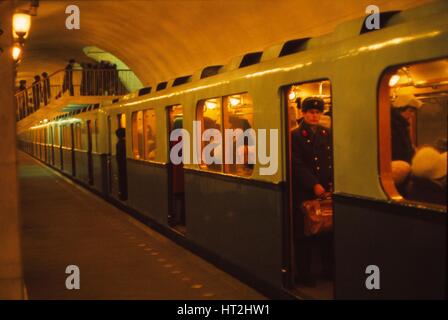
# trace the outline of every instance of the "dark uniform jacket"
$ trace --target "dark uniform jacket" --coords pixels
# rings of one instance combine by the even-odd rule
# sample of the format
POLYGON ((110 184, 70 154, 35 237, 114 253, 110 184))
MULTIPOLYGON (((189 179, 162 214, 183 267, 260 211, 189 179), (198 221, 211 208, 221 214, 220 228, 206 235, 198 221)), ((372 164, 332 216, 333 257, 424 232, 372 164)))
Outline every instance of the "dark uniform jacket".
POLYGON ((402 160, 410 163, 415 152, 410 138, 409 124, 407 120, 402 116, 398 110, 393 109, 391 113, 391 117, 392 155, 392 160, 402 160))
POLYGON ((294 197, 300 202, 307 200, 314 199, 315 197, 313 188, 316 184, 320 184, 324 187, 326 191, 331 191, 333 182, 332 157, 332 138, 330 130, 319 125, 318 124, 315 134, 311 129, 308 124, 302 121, 298 128, 292 130, 292 145, 293 187, 294 197))
POLYGON ((314 189, 314 185, 320 184, 324 187, 326 191, 332 191, 332 147, 331 145, 332 139, 330 130, 318 125, 315 134, 311 129, 303 120, 298 127, 292 131, 292 161, 293 183, 293 209, 294 213, 293 220, 295 232, 294 232, 296 240, 304 238, 304 217, 301 208, 301 202, 308 200, 315 199, 314 189))

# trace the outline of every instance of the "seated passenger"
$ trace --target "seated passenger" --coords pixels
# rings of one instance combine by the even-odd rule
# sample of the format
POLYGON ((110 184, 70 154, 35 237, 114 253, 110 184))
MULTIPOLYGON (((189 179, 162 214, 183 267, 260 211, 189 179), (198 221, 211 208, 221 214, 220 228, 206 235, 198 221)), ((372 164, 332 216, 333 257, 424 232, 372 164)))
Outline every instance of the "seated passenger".
POLYGON ((412 119, 417 109, 421 107, 423 104, 412 95, 401 95, 396 98, 392 105, 391 114, 391 126, 392 148, 392 160, 402 160, 410 163, 415 151, 415 149, 412 143, 409 128, 411 119, 412 119))
POLYGON ((409 179, 411 170, 411 167, 409 163, 401 160, 395 160, 397 161, 392 161, 391 166, 392 178, 397 189, 397 190, 400 194, 402 196, 406 198, 407 196, 409 179))
POLYGON ((446 205, 446 192, 447 158, 447 152, 441 154, 435 149, 431 147, 422 147, 416 154, 412 160, 412 177, 411 184, 409 188, 409 199, 417 201, 446 205))

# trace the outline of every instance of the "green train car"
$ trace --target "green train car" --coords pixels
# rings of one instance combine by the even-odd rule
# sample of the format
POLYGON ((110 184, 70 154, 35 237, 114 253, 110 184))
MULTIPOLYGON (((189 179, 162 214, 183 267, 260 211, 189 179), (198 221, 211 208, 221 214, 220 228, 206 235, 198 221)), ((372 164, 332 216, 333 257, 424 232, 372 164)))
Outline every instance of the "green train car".
MULTIPOLYGON (((134 214, 152 226, 273 297, 356 299, 443 299, 447 297, 447 219, 446 202, 435 202, 430 198, 412 198, 401 191, 395 176, 392 152, 391 110, 400 95, 412 95, 423 105, 411 120, 411 138, 417 149, 429 145, 446 157, 446 141, 448 98, 448 2, 442 1, 401 12, 381 13, 381 30, 364 29, 364 18, 341 24, 333 33, 314 38, 295 39, 235 58, 225 65, 207 67, 191 75, 180 77, 124 96, 114 102, 91 105, 73 112, 61 113, 54 118, 29 125, 18 125, 20 148, 134 214), (332 250, 335 262, 333 280, 319 279, 314 288, 296 284, 295 251, 296 247, 292 188, 291 133, 300 117, 299 102, 310 95, 323 98, 328 116, 322 118, 323 124, 333 131, 333 174, 334 178, 332 250), (245 159, 242 164, 206 164, 198 155, 197 147, 207 147, 205 142, 194 143, 193 134, 199 125, 202 130, 213 129, 223 134, 227 128, 254 129, 260 150, 260 131, 266 129, 267 153, 252 165, 247 165, 247 159, 258 154, 250 145, 234 152, 245 159), (116 158, 117 128, 126 129, 127 196, 123 196, 116 158), (182 138, 184 164, 171 163, 170 152, 177 144, 169 138, 173 130, 182 128, 191 134, 182 138), (372 266, 379 272, 379 287, 371 289, 367 284, 372 266)), ((213 151, 213 156, 223 159, 227 150, 221 142, 213 151)), ((318 271, 321 263, 317 257, 312 266, 318 271)))

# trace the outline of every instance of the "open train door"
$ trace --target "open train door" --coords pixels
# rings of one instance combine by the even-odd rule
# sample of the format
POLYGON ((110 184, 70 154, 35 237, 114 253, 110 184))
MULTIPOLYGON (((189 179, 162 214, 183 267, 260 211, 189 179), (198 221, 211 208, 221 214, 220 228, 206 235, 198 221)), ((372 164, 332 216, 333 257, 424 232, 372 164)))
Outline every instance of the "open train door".
POLYGON ((283 263, 287 268, 284 284, 294 294, 301 297, 323 299, 332 299, 334 295, 333 268, 333 244, 332 217, 333 208, 329 209, 329 228, 313 234, 309 234, 308 221, 302 208, 304 201, 317 199, 309 182, 309 174, 314 175, 319 183, 325 186, 325 194, 331 194, 333 183, 332 143, 331 126, 332 113, 331 86, 329 80, 318 80, 316 81, 294 84, 283 87, 284 132, 286 144, 286 169, 287 185, 285 201, 285 211, 283 227, 284 241, 283 252, 284 256, 283 263), (313 98, 311 103, 306 103, 310 112, 302 113, 302 106, 305 98, 313 98), (316 115, 317 106, 323 106, 321 111, 316 115))
POLYGON ((87 131, 87 154, 88 174, 88 181, 90 185, 94 185, 93 176, 94 178, 93 171, 93 167, 92 148, 92 127, 91 120, 86 121, 87 131))
MULTIPOLYGON (((177 164, 172 163, 170 158, 168 169, 168 177, 169 181, 168 186, 168 224, 175 229, 185 235, 186 229, 185 204, 184 181, 184 170, 183 163, 177 164)), ((174 130, 183 128, 183 107, 180 105, 167 107, 168 131, 168 137, 170 137, 171 132, 174 130)), ((171 141, 168 138, 168 149, 170 154, 173 147, 182 142, 182 136, 176 141, 171 141)))

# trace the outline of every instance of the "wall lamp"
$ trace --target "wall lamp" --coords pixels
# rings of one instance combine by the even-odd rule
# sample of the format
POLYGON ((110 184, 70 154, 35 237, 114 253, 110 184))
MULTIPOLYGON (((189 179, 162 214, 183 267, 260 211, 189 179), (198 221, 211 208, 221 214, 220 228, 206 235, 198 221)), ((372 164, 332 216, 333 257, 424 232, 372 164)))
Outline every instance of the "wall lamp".
MULTIPOLYGON (((31 25, 31 16, 37 16, 37 9, 39 6, 39 0, 31 0, 29 8, 27 10, 23 10, 19 12, 14 13, 12 20, 12 27, 13 35, 14 39, 17 39, 11 49, 12 58, 16 63, 20 61, 23 52, 23 48, 25 40, 28 36, 31 25)), ((0 27, 0 37, 4 32, 0 27)), ((4 50, 0 46, 0 55, 4 50)))

